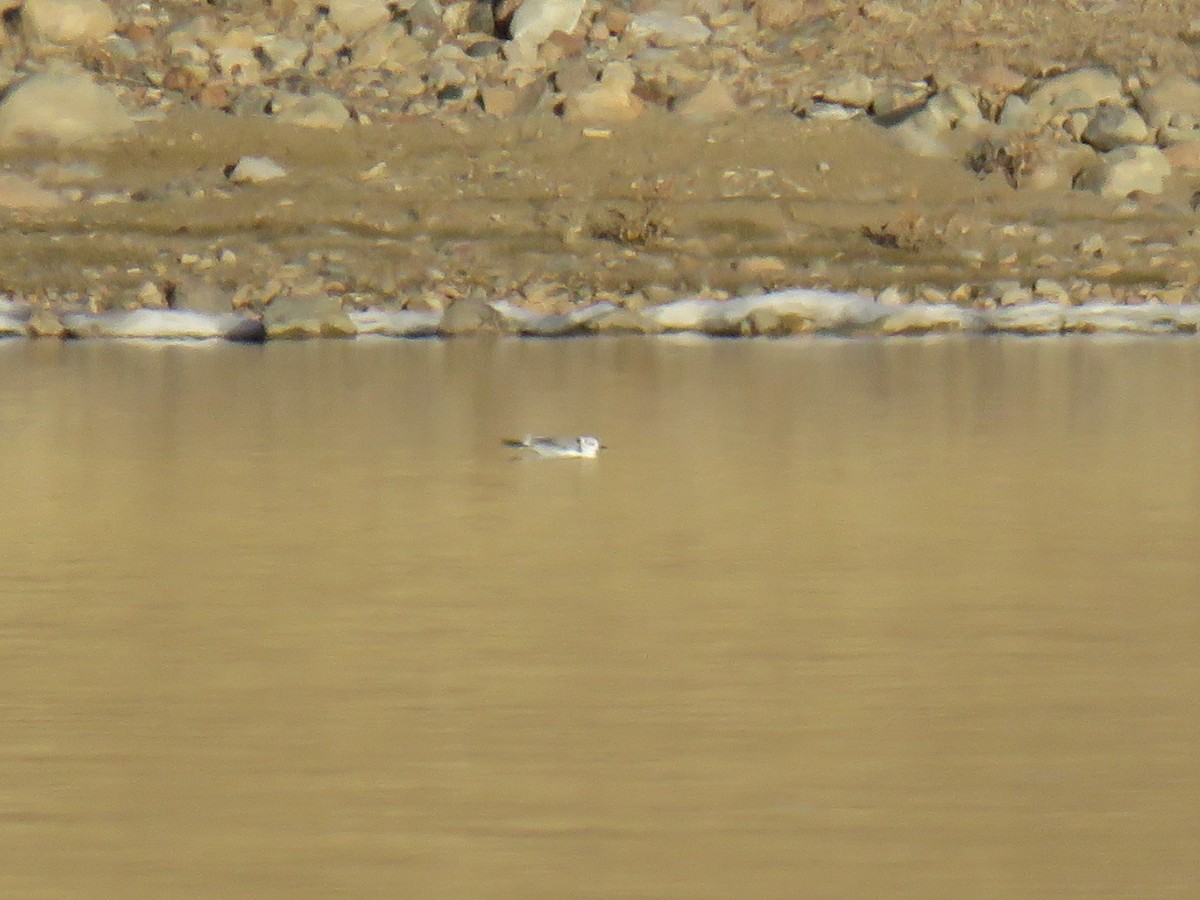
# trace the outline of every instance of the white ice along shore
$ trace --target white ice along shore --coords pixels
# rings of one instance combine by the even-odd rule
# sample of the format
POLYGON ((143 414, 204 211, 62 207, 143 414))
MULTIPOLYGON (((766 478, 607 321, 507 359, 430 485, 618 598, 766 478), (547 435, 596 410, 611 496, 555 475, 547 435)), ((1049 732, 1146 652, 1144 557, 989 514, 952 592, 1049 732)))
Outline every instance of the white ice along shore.
MULTIPOLYGON (((603 302, 562 314, 534 313, 504 299, 490 303, 470 301, 476 308, 451 312, 370 309, 346 313, 354 335, 393 338, 425 338, 487 331, 534 337, 561 337, 592 334, 641 334, 686 333, 716 337, 765 336, 779 337, 809 334, 873 337, 943 333, 1043 335, 1082 333, 1153 334, 1196 334, 1200 329, 1200 303, 1169 304, 1153 300, 1138 305, 1096 304, 1065 306, 1049 302, 981 310, 949 304, 888 305, 859 294, 807 289, 796 289, 727 300, 685 299, 636 311, 603 302)), ((61 333, 70 338, 90 339, 263 341, 267 336, 260 320, 242 313, 213 314, 175 309, 139 309, 98 313, 70 312, 60 315, 61 333)), ((0 336, 46 334, 44 320, 34 327, 32 306, 18 302, 0 302, 0 336)), ((315 327, 310 336, 322 334, 315 327)))
MULTIPOLYGON (((1173 304, 1151 301, 1139 305, 1095 304, 1072 306, 1044 303, 980 310, 949 304, 887 305, 860 294, 806 289, 797 289, 728 300, 684 299, 636 312, 603 302, 564 314, 546 314, 529 311, 505 300, 481 305, 492 318, 492 329, 520 335, 550 337, 602 333, 690 333, 720 337, 819 334, 874 337, 938 333, 1043 335, 1079 333, 1190 334, 1200 330, 1200 304, 1173 304)), ((361 333, 397 337, 444 335, 440 313, 369 311, 350 313, 361 333)))

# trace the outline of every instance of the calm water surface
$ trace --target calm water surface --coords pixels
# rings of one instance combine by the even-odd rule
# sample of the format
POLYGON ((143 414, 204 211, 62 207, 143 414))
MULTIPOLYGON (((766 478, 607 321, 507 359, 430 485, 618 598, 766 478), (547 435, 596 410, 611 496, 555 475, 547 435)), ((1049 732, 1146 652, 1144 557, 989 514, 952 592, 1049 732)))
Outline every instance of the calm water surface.
POLYGON ((14 343, 0 346, 0 889, 5 897, 891 898, 1188 897, 1200 891, 1200 345, 1193 340, 674 342, 630 339, 564 342, 330 343, 253 348, 14 343), (514 462, 499 439, 531 430, 599 433, 611 448, 600 461, 514 462))

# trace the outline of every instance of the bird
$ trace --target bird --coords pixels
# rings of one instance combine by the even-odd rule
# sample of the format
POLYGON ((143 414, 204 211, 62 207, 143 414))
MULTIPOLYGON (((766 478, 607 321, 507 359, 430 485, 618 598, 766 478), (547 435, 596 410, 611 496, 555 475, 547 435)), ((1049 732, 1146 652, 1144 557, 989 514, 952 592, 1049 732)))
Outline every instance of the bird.
POLYGON ((592 435, 584 435, 576 437, 552 437, 528 435, 519 439, 505 439, 503 443, 507 446, 530 451, 542 458, 575 458, 596 459, 601 449, 607 449, 598 438, 592 435))

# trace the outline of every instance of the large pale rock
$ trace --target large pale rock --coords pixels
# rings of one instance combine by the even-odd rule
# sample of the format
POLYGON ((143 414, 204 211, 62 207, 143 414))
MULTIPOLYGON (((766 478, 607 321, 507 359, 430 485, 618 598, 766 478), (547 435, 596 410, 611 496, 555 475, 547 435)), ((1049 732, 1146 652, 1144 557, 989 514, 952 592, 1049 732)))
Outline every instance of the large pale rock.
POLYGON ((1123 198, 1136 191, 1152 194, 1162 193, 1165 179, 1171 173, 1171 165, 1159 148, 1129 145, 1100 155, 1098 164, 1080 173, 1075 182, 1076 189, 1089 190, 1106 197, 1123 198))
POLYGON ((467 299, 458 301, 452 304, 445 310, 438 327, 440 333, 447 336, 454 336, 497 331, 503 327, 503 320, 499 312, 488 304, 481 301, 467 299))
POLYGON ((267 337, 274 339, 297 339, 319 337, 352 337, 357 335, 357 326, 344 310, 338 298, 322 294, 316 295, 277 297, 264 309, 263 320, 267 337))
POLYGON ((1019 91, 1026 85, 1027 77, 1010 67, 1002 65, 988 65, 974 71, 963 80, 969 84, 983 97, 994 103, 1019 91))
POLYGON ((54 44, 74 46, 97 43, 112 34, 116 23, 114 14, 104 0, 26 0, 21 10, 21 21, 28 34, 35 40, 54 44))
POLYGON ((723 82, 715 75, 700 91, 677 104, 675 108, 676 112, 686 120, 701 123, 722 121, 734 117, 738 112, 738 105, 723 82))
POLYGON ((505 85, 481 84, 479 91, 479 96, 485 110, 488 114, 503 118, 526 115, 534 110, 548 90, 544 82, 534 82, 522 88, 505 85))
POLYGON ((1182 75, 1173 75, 1165 78, 1156 85, 1143 92, 1138 96, 1136 104, 1151 128, 1158 129, 1168 124, 1174 116, 1184 115, 1200 119, 1200 82, 1182 75))
POLYGON ((1200 173, 1200 139, 1175 144, 1165 148, 1162 152, 1174 171, 1193 173, 1200 173))
POLYGON ((384 0, 328 0, 329 19, 343 35, 354 37, 390 20, 390 12, 384 0))
POLYGON ((899 81, 885 83, 876 87, 870 104, 878 123, 885 126, 901 121, 918 109, 929 99, 930 94, 928 86, 925 82, 914 82, 899 81))
POLYGON ((355 50, 349 64, 352 69, 377 69, 396 74, 411 71, 429 56, 429 51, 421 42, 407 33, 402 26, 396 23, 389 23, 370 30, 355 43, 355 50))
POLYGON ((590 124, 603 124, 628 121, 636 118, 643 112, 644 102, 632 93, 636 78, 630 63, 610 63, 606 68, 600 82, 568 98, 564 108, 568 121, 590 124))
POLYGON ((1048 143, 1037 147, 1027 162, 1025 171, 1019 174, 1019 182, 1022 186, 1043 190, 1061 190, 1070 188, 1080 173, 1098 164, 1098 155, 1094 149, 1084 144, 1070 142, 1066 143, 1048 143))
POLYGON ((924 108, 914 117, 928 117, 933 125, 944 130, 973 129, 982 125, 984 121, 976 95, 970 88, 962 84, 952 83, 943 88, 926 103, 924 108))
POLYGON ((134 122, 110 88, 96 84, 88 75, 81 72, 48 72, 29 77, 7 93, 0 105, 0 144, 41 143, 68 145, 103 143, 134 130, 134 122))
POLYGON ((919 109, 891 129, 893 136, 912 153, 931 158, 954 156, 955 150, 948 138, 955 131, 957 139, 970 134, 984 127, 986 122, 981 113, 975 96, 969 88, 958 84, 951 84, 932 97, 919 109))
POLYGON ((1156 135, 1157 143, 1165 148, 1182 143, 1192 143, 1200 141, 1200 117, 1194 116, 1187 113, 1176 113, 1171 116, 1169 120, 1158 129, 1156 135))
POLYGON ((1146 123, 1136 111, 1124 107, 1112 106, 1101 106, 1092 115, 1082 134, 1082 141, 1101 151, 1109 151, 1126 144, 1145 143, 1151 134, 1146 123))
POLYGON ((1004 101, 998 119, 998 123, 1002 129, 1015 133, 1034 131, 1042 125, 1038 120, 1038 116, 1030 108, 1028 101, 1018 95, 1014 94, 1007 97, 1004 101))
POLYGON ((524 0, 511 19, 510 30, 513 41, 524 45, 536 47, 543 43, 554 31, 570 32, 577 26, 583 12, 584 0, 524 0))
POLYGON ((1030 127, 1039 127, 1061 114, 1088 109, 1102 105, 1120 103, 1123 99, 1123 89, 1120 79, 1111 71, 1094 67, 1081 69, 1050 78, 1037 87, 1028 98, 1027 107, 1030 127))

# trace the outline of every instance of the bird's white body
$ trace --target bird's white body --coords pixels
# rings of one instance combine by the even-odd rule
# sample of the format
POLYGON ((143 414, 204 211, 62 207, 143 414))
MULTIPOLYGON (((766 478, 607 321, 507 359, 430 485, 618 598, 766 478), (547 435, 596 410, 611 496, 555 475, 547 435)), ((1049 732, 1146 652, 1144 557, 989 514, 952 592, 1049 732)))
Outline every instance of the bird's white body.
POLYGON ((529 435, 523 438, 504 441, 508 446, 531 451, 539 457, 548 458, 575 458, 596 459, 603 446, 597 437, 590 435, 566 438, 529 435))

